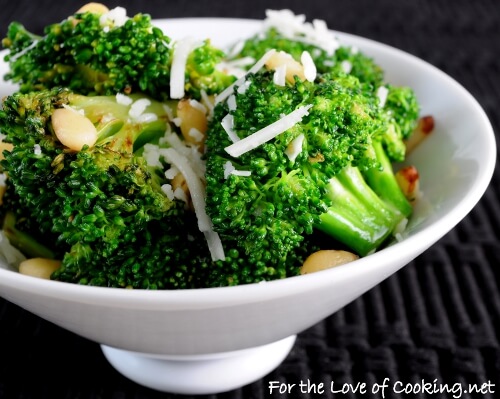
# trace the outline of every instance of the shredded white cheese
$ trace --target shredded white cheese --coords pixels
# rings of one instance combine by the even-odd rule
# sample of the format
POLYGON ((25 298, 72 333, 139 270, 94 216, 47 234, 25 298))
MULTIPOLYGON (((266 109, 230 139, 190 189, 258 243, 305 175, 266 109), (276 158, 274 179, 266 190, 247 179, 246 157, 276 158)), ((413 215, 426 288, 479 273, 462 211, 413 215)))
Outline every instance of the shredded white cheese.
POLYGON ((151 101, 149 99, 143 98, 135 101, 134 101, 130 107, 128 114, 133 120, 135 120, 141 116, 149 105, 151 105, 151 101))
POLYGON ((40 145, 39 144, 35 144, 34 147, 34 153, 37 157, 38 156, 42 154, 42 150, 40 145))
POLYGON ((233 143, 234 143, 240 140, 239 136, 236 133, 234 129, 234 119, 233 115, 229 114, 228 114, 222 119, 221 124, 222 126, 228 135, 228 136, 233 143))
POLYGON ((352 68, 352 63, 349 61, 347 60, 345 60, 341 62, 341 67, 343 71, 347 74, 349 74, 351 72, 352 68))
POLYGON ((382 109, 384 107, 386 102, 389 91, 387 87, 383 86, 381 86, 377 89, 376 94, 379 100, 379 105, 382 109))
POLYGON ((230 161, 227 161, 224 165, 224 179, 227 179, 231 174, 233 170, 236 170, 230 161))
POLYGON ((302 120, 304 116, 308 115, 308 111, 313 105, 308 105, 306 106, 301 106, 289 114, 284 116, 275 122, 227 147, 224 149, 228 154, 234 157, 238 157, 247 152, 263 144, 289 129, 302 120))
POLYGON ((226 179, 231 175, 246 177, 251 176, 251 171, 247 170, 236 170, 232 163, 228 160, 224 165, 224 178, 226 179))
POLYGON ((290 142, 285 151, 285 153, 291 162, 295 162, 296 159, 298 155, 302 152, 303 144, 305 137, 303 134, 301 134, 298 136, 290 142))
POLYGON ((191 198, 197 219, 199 230, 205 234, 211 255, 213 260, 220 260, 224 259, 223 249, 221 252, 222 244, 219 247, 220 239, 217 233, 213 231, 212 222, 205 209, 205 196, 206 196, 204 184, 191 167, 190 160, 173 148, 159 149, 162 156, 164 156, 167 162, 175 166, 180 172, 183 175, 190 193, 191 198))
POLYGON ((245 76, 239 78, 235 82, 220 93, 216 96, 215 101, 215 105, 227 99, 234 91, 235 87, 239 87, 245 82, 245 78, 247 74, 255 73, 261 69, 266 63, 269 59, 277 50, 272 49, 267 52, 250 68, 245 76))
POLYGON ((73 107, 67 104, 62 104, 62 107, 71 111, 77 113, 81 115, 85 115, 85 113, 84 109, 76 109, 73 107))
POLYGON ((197 129, 195 128, 191 128, 188 132, 188 136, 192 137, 196 143, 201 143, 205 136, 204 135, 204 134, 197 129))
POLYGON ((214 106, 213 102, 208 95, 205 90, 201 90, 200 92, 202 103, 207 109, 207 116, 208 120, 211 120, 213 116, 214 106))
POLYGON ((186 204, 188 204, 188 199, 186 194, 182 188, 178 187, 173 192, 174 198, 182 201, 186 204))
POLYGON ((161 187, 162 192, 166 195, 169 200, 173 201, 175 198, 173 190, 171 185, 169 184, 163 184, 161 187))
POLYGON ((317 73, 317 69, 315 64, 309 52, 305 51, 304 51, 301 56, 301 62, 304 68, 304 75, 306 79, 310 82, 312 82, 316 79, 317 73))
POLYGON ((133 99, 126 95, 122 93, 117 93, 115 97, 116 98, 116 102, 119 104, 127 106, 131 105, 133 103, 133 99))
POLYGON ((160 155, 158 151, 158 146, 150 143, 146 143, 143 148, 144 149, 143 154, 147 164, 154 167, 162 167, 162 164, 160 160, 160 155))
POLYGON ((0 173, 0 187, 4 187, 6 186, 5 182, 6 184, 7 175, 6 177, 5 173, 0 173))
POLYGON ((103 28, 107 27, 109 30, 109 25, 112 24, 112 26, 117 27, 123 26, 128 19, 127 14, 127 10, 122 7, 115 7, 106 13, 101 15, 99 20, 100 24, 103 28))
POLYGON ((205 105, 194 99, 190 99, 189 102, 190 106, 193 108, 198 110, 204 114, 205 114, 207 113, 207 109, 205 105))
POLYGON ((237 88, 237 93, 240 94, 244 94, 251 84, 251 82, 249 81, 245 81, 242 85, 237 88))
POLYGON ((174 45, 174 49, 172 57, 172 61, 170 79, 170 98, 175 99, 180 99, 184 97, 185 91, 184 84, 185 86, 185 75, 187 59, 191 51, 192 51, 201 44, 192 37, 187 37, 178 41, 174 45))
POLYGON ((164 103, 162 105, 165 112, 169 121, 173 121, 174 117, 173 112, 171 108, 171 107, 164 103))
POLYGON ((277 67, 276 67, 275 71, 273 75, 273 83, 279 86, 285 86, 287 65, 283 64, 277 67))
POLYGON ((286 9, 282 10, 266 10, 266 18, 263 24, 264 30, 274 28, 283 36, 290 39, 314 45, 324 50, 329 55, 333 55, 334 51, 339 47, 339 42, 333 33, 327 27, 325 21, 316 19, 311 23, 306 22, 305 15, 295 15, 291 10, 286 9))
POLYGON ((225 255, 223 246, 220 237, 217 232, 213 231, 205 231, 204 235, 211 253, 212 260, 214 261, 221 260, 225 260, 225 255))
POLYGON ((229 111, 233 111, 237 109, 237 105, 236 98, 234 94, 233 94, 229 96, 227 100, 227 103, 229 111))
POLYGON ((172 166, 164 172, 164 174, 166 178, 171 180, 179 173, 180 173, 178 169, 174 166, 172 166))
POLYGON ((0 258, 5 260, 7 264, 14 267, 18 266, 20 262, 24 261, 26 258, 19 250, 12 245, 8 239, 0 229, 0 258))

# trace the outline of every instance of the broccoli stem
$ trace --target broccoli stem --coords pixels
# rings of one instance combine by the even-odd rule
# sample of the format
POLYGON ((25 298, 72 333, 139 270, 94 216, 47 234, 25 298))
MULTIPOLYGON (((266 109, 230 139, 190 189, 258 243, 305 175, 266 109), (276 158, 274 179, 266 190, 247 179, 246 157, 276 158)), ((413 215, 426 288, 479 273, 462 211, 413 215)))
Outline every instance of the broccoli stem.
POLYGON ((377 195, 385 202, 396 208, 400 213, 406 217, 411 215, 413 210, 412 206, 403 193, 400 188, 395 177, 392 165, 383 147, 382 141, 373 141, 373 147, 377 160, 379 161, 380 167, 367 169, 369 170, 364 171, 364 176, 368 184, 377 195))
POLYGON ((349 247, 360 255, 364 256, 375 250, 388 238, 405 216, 390 204, 381 199, 368 185, 359 169, 355 167, 347 167, 328 182, 326 197, 332 202, 326 212, 320 216, 320 222, 316 227, 349 247))
POLYGON ((53 251, 41 244, 34 238, 28 234, 17 229, 16 226, 16 216, 11 212, 7 212, 4 217, 3 230, 11 245, 12 245, 18 249, 29 258, 34 258, 39 257, 43 258, 54 259, 55 255, 53 251))

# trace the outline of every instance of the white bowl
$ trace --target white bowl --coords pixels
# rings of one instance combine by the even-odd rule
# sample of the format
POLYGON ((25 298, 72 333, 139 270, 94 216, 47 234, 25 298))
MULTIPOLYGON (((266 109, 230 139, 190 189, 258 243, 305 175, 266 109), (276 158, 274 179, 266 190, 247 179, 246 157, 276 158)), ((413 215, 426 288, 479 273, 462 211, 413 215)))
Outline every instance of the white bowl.
MULTIPOLYGON (((391 275, 427 249, 455 226, 477 203, 487 188, 494 170, 496 150, 493 130, 483 110, 469 93, 453 79, 432 66, 408 54, 385 45, 351 35, 337 33, 342 43, 354 45, 373 57, 385 69, 388 82, 412 86, 422 105, 422 114, 432 114, 436 121, 435 131, 406 161, 416 165, 420 171, 424 196, 417 206, 403 240, 353 263, 316 273, 277 281, 234 287, 176 291, 130 290, 81 286, 29 277, 8 269, 7 265, 0 263, 0 296, 64 328, 103 345, 104 354, 117 369, 132 380, 159 390, 182 393, 212 393, 226 391, 257 380, 269 372, 284 359, 294 342, 295 335, 327 317, 391 275)), ((214 44, 223 46, 258 30, 259 22, 251 20, 217 19, 156 20, 156 24, 176 40, 188 35, 200 38, 211 37, 214 44)), ((0 96, 7 94, 13 87, 3 85, 0 96)), ((0 74, 5 74, 6 65, 0 64, 0 74)))

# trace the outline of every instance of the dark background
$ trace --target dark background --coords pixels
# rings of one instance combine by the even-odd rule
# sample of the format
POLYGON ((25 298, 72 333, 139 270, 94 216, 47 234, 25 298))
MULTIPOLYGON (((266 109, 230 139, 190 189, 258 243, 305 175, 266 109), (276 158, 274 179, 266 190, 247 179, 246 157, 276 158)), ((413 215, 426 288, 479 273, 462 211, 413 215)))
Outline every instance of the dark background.
MULTIPOLYGON (((334 380, 336 384, 366 382, 369 387, 387 377, 393 382, 417 383, 421 381, 452 384, 487 383, 496 384, 492 393, 470 395, 463 393, 462 398, 500 398, 500 228, 499 173, 497 168, 490 187, 478 205, 455 229, 409 265, 337 313, 299 335, 296 345, 282 365, 263 379, 241 389, 211 398, 269 398, 268 385, 271 380, 294 383, 309 379, 316 383, 334 380)), ((108 8, 120 5, 126 7, 130 15, 139 12, 149 13, 155 18, 196 17, 226 17, 263 18, 265 9, 289 8, 308 17, 325 19, 330 28, 363 36, 395 46, 428 61, 453 77, 475 96, 488 114, 496 132, 500 132, 500 0, 323 0, 285 1, 197 0, 107 1, 108 8)), ((104 358, 98 345, 59 328, 0 298, 0 399, 156 399, 173 397, 134 384, 115 371, 104 358)), ((0 35, 4 37, 9 21, 21 21, 34 32, 40 33, 46 24, 61 20, 83 5, 84 1, 56 1, 0 0, 0 35)), ((386 398, 452 398, 452 394, 394 395, 386 391, 386 398)), ((335 395, 339 398, 376 398, 380 395, 335 395)), ((288 398, 294 395, 274 394, 276 398, 288 398)), ((320 396, 303 394, 304 398, 320 396)))

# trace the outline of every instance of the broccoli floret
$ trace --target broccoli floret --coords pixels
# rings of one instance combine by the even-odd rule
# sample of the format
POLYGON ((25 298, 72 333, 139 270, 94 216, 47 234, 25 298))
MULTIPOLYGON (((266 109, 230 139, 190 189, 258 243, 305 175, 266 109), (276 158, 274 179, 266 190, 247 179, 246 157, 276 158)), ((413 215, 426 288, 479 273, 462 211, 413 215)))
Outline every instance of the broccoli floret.
POLYGON ((250 57, 256 60, 260 59, 266 52, 272 49, 290 54, 295 60, 300 62, 303 51, 308 51, 314 62, 319 73, 333 73, 335 74, 347 72, 356 77, 363 83, 369 85, 374 89, 383 83, 384 76, 383 71, 379 65, 375 63, 373 59, 349 46, 340 46, 331 53, 316 45, 303 40, 300 36, 294 37, 285 36, 276 29, 271 27, 264 32, 256 35, 244 41, 242 48, 237 53, 233 55, 233 59, 238 59, 246 57, 250 57))
MULTIPOLYGON (((173 47, 171 39, 152 23, 151 17, 146 14, 137 14, 130 18, 123 18, 123 23, 114 21, 111 17, 90 12, 76 14, 60 22, 49 25, 45 28, 43 37, 29 32, 24 26, 17 22, 11 23, 8 29, 7 36, 2 43, 9 51, 5 58, 11 68, 4 78, 20 85, 20 90, 24 93, 58 87, 66 87, 75 92, 86 95, 113 95, 118 92, 128 94, 141 92, 159 100, 169 99, 173 47)), ((191 52, 186 67, 186 94, 199 99, 201 89, 211 94, 222 90, 233 81, 233 77, 215 68, 225 54, 206 41, 191 52)))
POLYGON ((271 266, 276 275, 296 275, 298 265, 288 262, 287 258, 315 231, 323 231, 363 256, 380 247, 403 220, 411 214, 411 207, 398 187, 382 141, 391 125, 398 122, 390 118, 373 91, 354 76, 341 73, 320 74, 314 82, 296 80, 283 86, 274 84, 272 70, 247 75, 244 85, 236 89, 226 102, 217 105, 213 121, 207 133, 207 211, 224 242, 228 242, 245 253, 251 264, 256 264, 253 273, 260 273, 271 266), (295 125, 263 144, 239 156, 230 156, 226 150, 233 142, 247 137, 304 106, 309 106, 308 113, 295 125), (298 143, 298 151, 292 149, 298 143))
POLYGON ((54 238, 52 245, 57 253, 63 253, 62 267, 52 275, 54 279, 94 285, 125 286, 144 288, 159 288, 168 286, 168 277, 159 269, 185 262, 186 252, 190 227, 184 223, 185 206, 179 201, 169 199, 160 188, 166 179, 160 168, 150 166, 139 153, 142 144, 163 135, 167 127, 167 117, 163 104, 145 97, 130 96, 134 103, 127 105, 113 97, 102 96, 90 97, 76 94, 64 89, 54 89, 28 94, 17 93, 6 98, 0 113, 0 130, 13 145, 12 151, 5 151, 1 164, 8 177, 7 185, 15 191, 18 202, 26 212, 24 216, 37 226, 38 231, 54 238), (85 146, 79 151, 71 151, 60 143, 52 128, 51 117, 55 109, 66 107, 85 114, 95 125, 99 137, 94 147, 85 146), (142 114, 134 118, 131 110, 137 102, 149 103, 142 114), (151 269, 153 260, 163 256, 163 263, 158 262, 155 270, 151 269), (133 259, 129 253, 132 249, 142 248, 133 259), (144 272, 139 260, 144 261, 144 272), (171 242, 170 246, 163 245, 166 241, 171 242))
POLYGON ((219 68, 219 64, 225 59, 226 55, 222 50, 213 46, 209 40, 205 40, 202 45, 195 48, 189 55, 186 62, 186 77, 185 90, 191 97, 199 99, 202 91, 209 95, 218 94, 235 81, 235 77, 219 68))

